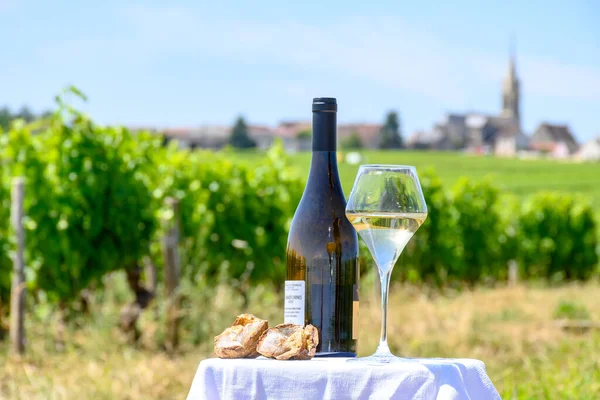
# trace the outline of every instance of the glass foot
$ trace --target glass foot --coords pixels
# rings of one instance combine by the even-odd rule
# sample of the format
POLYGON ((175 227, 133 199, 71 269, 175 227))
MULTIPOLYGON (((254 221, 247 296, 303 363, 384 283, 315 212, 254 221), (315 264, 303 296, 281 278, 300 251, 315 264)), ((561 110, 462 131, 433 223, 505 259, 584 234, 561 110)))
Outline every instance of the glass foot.
POLYGON ((389 356, 381 356, 375 354, 370 356, 364 357, 359 357, 347 360, 347 362, 358 363, 362 363, 372 365, 381 366, 394 363, 403 362, 405 361, 405 359, 391 355, 389 356))
POLYGON ((362 363, 373 365, 385 365, 393 363, 405 362, 407 359, 393 355, 387 346, 387 343, 382 343, 374 354, 370 356, 364 357, 359 357, 347 360, 347 362, 362 363))

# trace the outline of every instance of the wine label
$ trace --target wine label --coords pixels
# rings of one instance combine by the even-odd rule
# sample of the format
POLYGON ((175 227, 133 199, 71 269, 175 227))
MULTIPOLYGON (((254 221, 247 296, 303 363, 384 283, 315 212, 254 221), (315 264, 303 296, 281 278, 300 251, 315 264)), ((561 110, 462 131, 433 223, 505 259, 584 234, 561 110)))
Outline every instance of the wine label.
POLYGON ((306 293, 305 288, 305 280, 285 280, 285 293, 284 316, 284 323, 289 324, 294 324, 304 326, 305 324, 305 297, 306 293))

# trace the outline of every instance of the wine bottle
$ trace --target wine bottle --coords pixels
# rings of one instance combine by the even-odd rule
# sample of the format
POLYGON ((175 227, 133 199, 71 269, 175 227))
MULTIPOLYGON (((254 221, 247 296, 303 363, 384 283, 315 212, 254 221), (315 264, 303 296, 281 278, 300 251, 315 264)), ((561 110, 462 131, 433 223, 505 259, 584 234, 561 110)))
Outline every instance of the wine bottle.
POLYGON ((358 329, 358 294, 359 282, 358 259, 358 239, 355 229, 345 215, 346 202, 338 173, 336 146, 336 123, 337 103, 335 98, 314 98, 312 106, 313 123, 312 142, 312 158, 307 184, 292 221, 287 244, 287 267, 285 287, 285 323, 311 324, 318 328, 319 340, 316 357, 356 357, 358 329))

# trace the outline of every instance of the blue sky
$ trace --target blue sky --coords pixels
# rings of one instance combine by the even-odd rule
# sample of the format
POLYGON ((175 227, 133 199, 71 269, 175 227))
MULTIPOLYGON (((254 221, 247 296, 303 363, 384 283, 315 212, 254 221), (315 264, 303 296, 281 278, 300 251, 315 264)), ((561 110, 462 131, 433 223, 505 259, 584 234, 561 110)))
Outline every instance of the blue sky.
POLYGON ((600 134, 600 1, 513 1, 489 2, 456 0, 451 2, 361 1, 315 1, 289 2, 275 1, 203 2, 131 2, 106 0, 99 2, 0 0, 0 36, 4 40, 0 57, 0 103, 15 108, 27 103, 37 111, 52 106, 53 96, 69 83, 78 86, 90 98, 85 110, 102 123, 163 126, 193 126, 201 124, 228 124, 240 113, 251 122, 273 125, 283 119, 309 119, 312 96, 336 96, 339 104, 339 122, 380 122, 388 109, 401 111, 405 136, 417 129, 427 129, 446 112, 472 110, 494 113, 500 110, 500 86, 507 69, 510 36, 514 34, 517 40, 517 70, 522 82, 522 112, 525 131, 532 132, 540 121, 568 123, 580 141, 600 134))

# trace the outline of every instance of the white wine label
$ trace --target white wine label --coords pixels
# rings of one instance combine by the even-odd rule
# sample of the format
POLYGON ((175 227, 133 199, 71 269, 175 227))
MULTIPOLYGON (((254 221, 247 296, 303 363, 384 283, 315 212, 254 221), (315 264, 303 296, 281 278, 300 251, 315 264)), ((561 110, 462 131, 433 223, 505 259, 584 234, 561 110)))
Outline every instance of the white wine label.
POLYGON ((305 280, 285 280, 285 294, 284 317, 284 323, 289 324, 294 324, 304 326, 305 324, 305 280))

